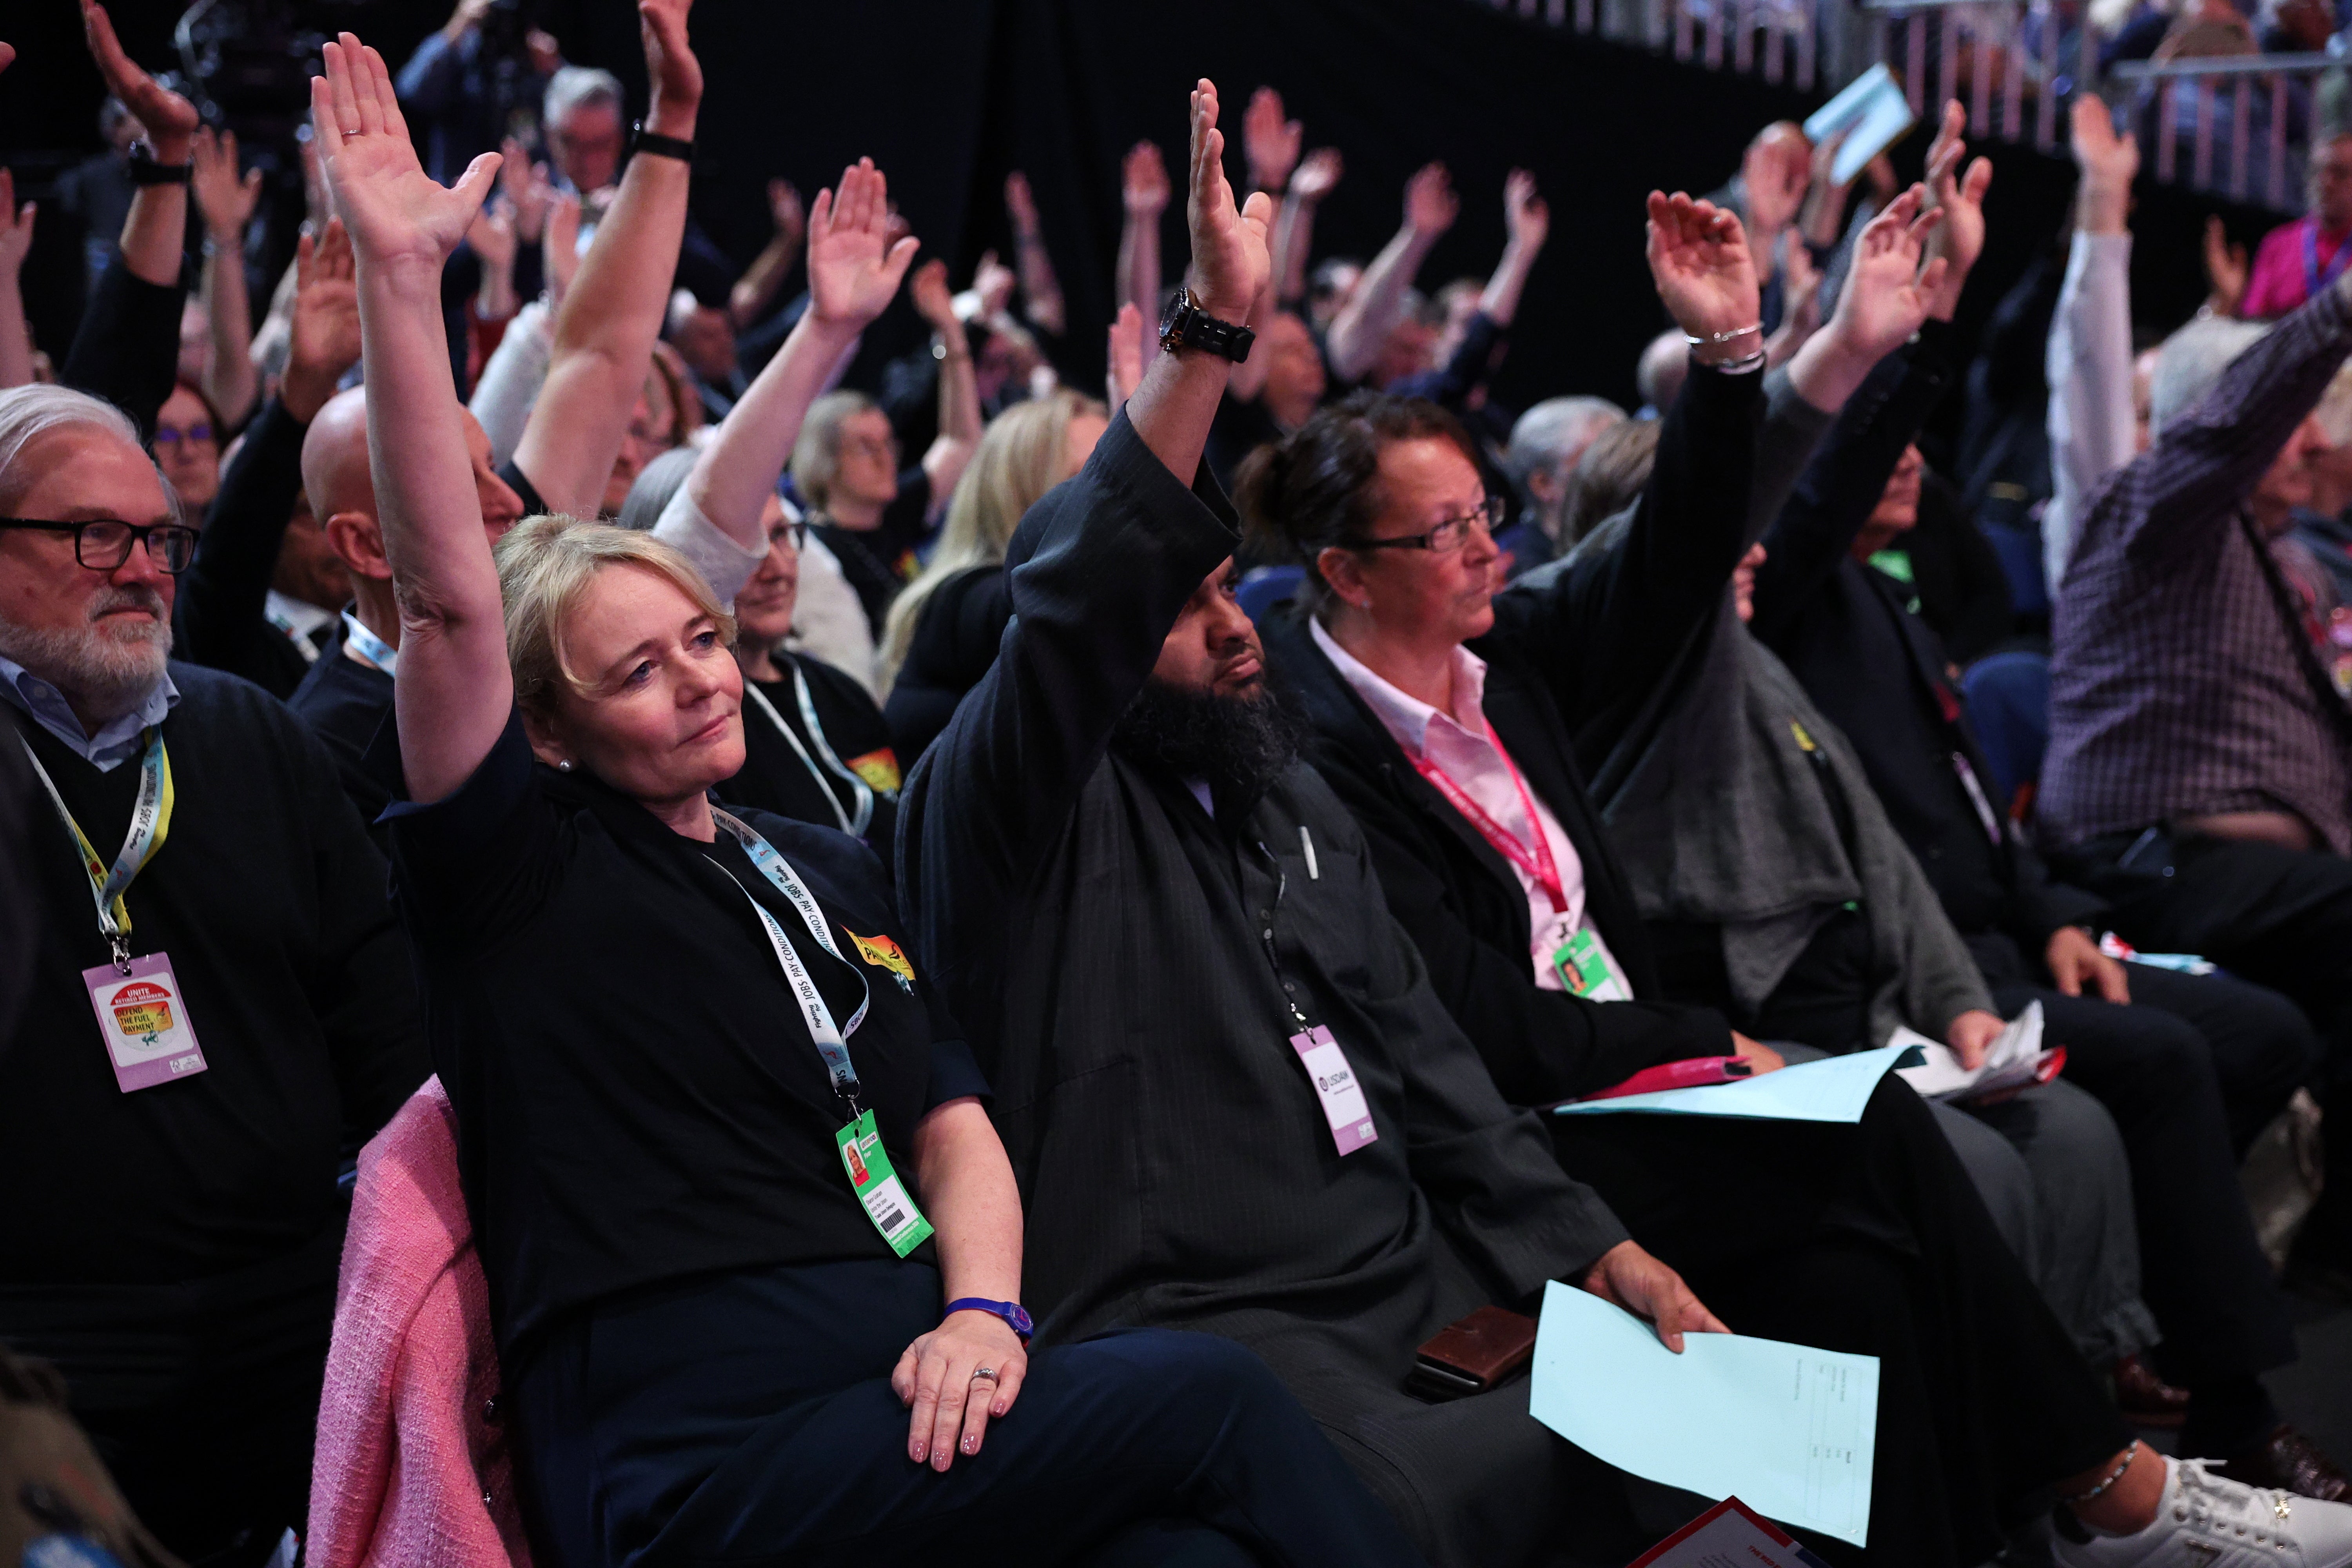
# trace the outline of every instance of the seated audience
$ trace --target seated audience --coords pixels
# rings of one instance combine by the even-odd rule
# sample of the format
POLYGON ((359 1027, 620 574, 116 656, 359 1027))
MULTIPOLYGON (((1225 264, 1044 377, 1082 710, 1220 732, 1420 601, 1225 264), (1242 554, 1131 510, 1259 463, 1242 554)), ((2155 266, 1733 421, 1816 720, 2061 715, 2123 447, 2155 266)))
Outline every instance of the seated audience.
MULTIPOLYGON (((2201 953, 2239 977, 2294 997, 2319 1030, 2331 1059, 2319 1085, 2324 1105, 2347 1108, 2322 1123, 2330 1153, 2352 1169, 2352 1105, 2342 1089, 2352 1045, 2344 1023, 2352 981, 2342 906, 2352 889, 2352 726, 2338 691, 2295 615, 2274 546, 2311 492, 2310 461, 2324 443, 2310 413, 2352 349, 2352 285, 2340 278, 2273 328, 2200 321, 2166 343, 2152 390, 2155 440, 2089 500, 2053 616, 2050 743, 2036 799, 2036 830, 2058 876, 2106 900, 2114 930, 2141 950, 2201 953)), ((2305 1228, 2302 1246, 2315 1268, 2352 1266, 2352 1195, 2330 1189, 2305 1228)))
MULTIPOLYGON (((803 425, 791 463, 793 483, 807 505, 811 532, 833 552, 859 597, 877 645, 890 602, 916 573, 915 548, 928 536, 936 509, 943 505, 981 434, 976 391, 963 396, 950 391, 955 378, 942 376, 941 404, 970 402, 966 414, 952 422, 964 434, 951 435, 949 418, 919 466, 899 471, 899 442, 887 416, 870 396, 856 391, 831 392, 815 401, 803 425)), ((968 347, 962 354, 970 388, 968 347)), ((944 298, 945 285, 941 276, 937 290, 944 298)))
POLYGON ((1281 438, 1303 425, 1323 400, 1328 385, 1322 355, 1306 321, 1290 310, 1263 311, 1253 319, 1261 322, 1249 359, 1236 367, 1211 432, 1208 461, 1222 484, 1229 484, 1250 451, 1281 438))
POLYGON ((1548 399, 1528 409, 1513 425, 1501 463, 1521 502, 1520 522, 1496 542, 1514 552, 1516 570, 1526 571, 1548 562, 1573 541, 1564 530, 1572 478, 1583 455, 1603 433, 1626 421, 1625 411, 1608 400, 1591 396, 1561 396, 1548 399))
POLYGON ((2305 194, 2309 209, 2304 216, 2271 229, 2257 248, 2239 314, 2248 321, 2267 321, 2284 316, 2321 294, 2352 265, 2352 129, 2337 127, 2315 138, 2308 160, 2305 194))
POLYGON ((1444 164, 1433 163, 1415 172, 1404 188, 1404 225, 1358 278, 1330 321, 1324 346, 1333 384, 1342 388, 1363 384, 1380 386, 1423 369, 1432 335, 1412 309, 1414 278, 1430 252, 1459 216, 1459 202, 1444 164))
MULTIPOLYGON (((1157 1561, 1216 1549, 1283 1563, 1414 1561, 1388 1521, 1261 1365, 1209 1338, 1143 1331, 1027 1352, 1019 1195, 982 1103, 989 1088, 894 931, 888 885, 868 856, 829 830, 712 808, 706 792, 744 760, 730 616, 684 556, 636 532, 541 516, 488 543, 461 446, 465 430, 438 342, 436 272, 490 183, 487 159, 448 192, 417 165, 380 58, 344 33, 312 93, 331 178, 359 248, 384 540, 411 631, 394 698, 408 799, 390 813, 397 898, 417 951, 436 1058, 458 1123, 462 1175, 488 1277, 525 1496, 560 1561, 857 1560, 911 1552, 1008 1564, 1111 1542, 1109 1561, 1157 1561)), ((886 250, 881 177, 852 168, 839 185, 839 226, 860 240, 854 293, 879 310, 908 258, 886 250)), ((645 15, 664 55, 684 54, 684 0, 649 0, 645 15)))
POLYGON ((1462 279, 1440 292, 1444 324, 1429 353, 1430 368, 1386 384, 1386 391, 1432 400, 1457 416, 1485 445, 1499 450, 1509 439, 1513 418, 1490 400, 1486 381, 1500 364, 1526 282, 1549 233, 1549 207, 1538 194, 1534 177, 1525 170, 1513 170, 1505 182, 1504 205, 1507 239, 1500 260, 1483 288, 1473 279, 1462 279))
POLYGON ((311 1446, 343 1228, 336 1171, 425 1076, 408 959, 383 897, 384 865, 335 785, 330 759, 283 708, 241 680, 170 659, 173 591, 196 541, 126 416, 82 393, 37 385, 0 392, 0 698, 24 715, 5 744, 26 749, 44 786, 27 858, 8 873, 41 909, 28 997, 0 1056, 0 1184, 22 1196, 0 1219, 0 1342, 55 1364, 71 1390, 73 1413, 151 1530, 183 1559, 258 1568, 305 1520, 311 1446))
POLYGON ((955 489, 938 546, 922 573, 891 605, 880 657, 889 735, 901 766, 909 768, 946 725, 957 704, 993 663, 1013 608, 1003 563, 1007 544, 1021 518, 1049 490, 1081 469, 1108 422, 1101 404, 1066 391, 1014 407, 991 424, 955 489))

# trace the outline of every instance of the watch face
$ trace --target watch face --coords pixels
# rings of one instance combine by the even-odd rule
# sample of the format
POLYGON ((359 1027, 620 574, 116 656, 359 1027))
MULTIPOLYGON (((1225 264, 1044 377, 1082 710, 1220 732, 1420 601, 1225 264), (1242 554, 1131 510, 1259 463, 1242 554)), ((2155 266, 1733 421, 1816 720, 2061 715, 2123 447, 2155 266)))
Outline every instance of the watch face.
POLYGON ((1189 291, 1181 288, 1171 295, 1164 310, 1160 323, 1160 334, 1164 340, 1172 333, 1191 305, 1189 291))
POLYGON ((1034 1323, 1030 1314, 1022 1307, 1016 1304, 1012 1306, 1009 1317, 1010 1323, 1018 1334, 1026 1337, 1034 1331, 1034 1323))

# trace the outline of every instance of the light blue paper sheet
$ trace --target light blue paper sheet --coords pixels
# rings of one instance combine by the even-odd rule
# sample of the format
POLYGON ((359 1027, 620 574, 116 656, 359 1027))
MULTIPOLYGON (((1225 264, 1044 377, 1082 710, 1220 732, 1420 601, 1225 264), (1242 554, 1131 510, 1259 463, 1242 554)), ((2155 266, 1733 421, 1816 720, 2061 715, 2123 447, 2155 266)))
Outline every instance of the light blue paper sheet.
POLYGON ((1555 1282, 1548 1285, 1533 1362, 1529 1413, 1563 1437, 1622 1470, 1718 1500, 1736 1494, 1757 1513, 1866 1547, 1879 1373, 1878 1358, 1737 1335, 1688 1333, 1681 1355, 1667 1351, 1647 1324, 1591 1294, 1555 1282))
POLYGON ((1865 72, 1805 121, 1803 128, 1807 139, 1817 144, 1842 130, 1846 132, 1832 171, 1833 182, 1849 184, 1870 161, 1900 139, 1916 122, 1906 91, 1885 65, 1880 63, 1865 72))
POLYGON ((1753 1078, 1719 1084, 1638 1094, 1557 1107, 1559 1115, 1645 1112, 1856 1123, 1880 1079, 1916 1048, 1901 1045, 1790 1066, 1753 1078))

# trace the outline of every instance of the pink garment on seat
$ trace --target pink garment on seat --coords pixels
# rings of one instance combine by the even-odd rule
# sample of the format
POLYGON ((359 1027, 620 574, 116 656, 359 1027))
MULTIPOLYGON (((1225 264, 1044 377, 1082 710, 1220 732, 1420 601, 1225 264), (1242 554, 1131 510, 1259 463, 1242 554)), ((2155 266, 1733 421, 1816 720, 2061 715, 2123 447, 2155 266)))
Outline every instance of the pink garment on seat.
POLYGON ((320 1568, 530 1568, 503 1430, 485 1417, 500 1387, 484 1279, 460 1187, 451 1108, 437 1077, 427 1080, 360 1155, 352 1214, 343 1253, 318 1432, 305 1560, 320 1568))

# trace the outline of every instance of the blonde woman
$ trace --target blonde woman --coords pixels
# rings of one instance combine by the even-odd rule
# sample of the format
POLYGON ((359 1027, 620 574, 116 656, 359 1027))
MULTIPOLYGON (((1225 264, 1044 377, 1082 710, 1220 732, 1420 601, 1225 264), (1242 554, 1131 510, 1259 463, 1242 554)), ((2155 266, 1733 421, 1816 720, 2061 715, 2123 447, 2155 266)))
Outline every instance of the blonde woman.
MULTIPOLYGON (((1023 1563, 1163 1561, 1183 1549, 1270 1563, 1411 1562, 1390 1525, 1301 1408, 1246 1351, 1208 1336, 1143 1331, 1027 1352, 1020 1193, 982 1101, 990 1090, 900 941, 890 886, 867 851, 837 831, 712 807, 708 791, 743 765, 742 675, 729 649, 734 621, 679 551, 639 532, 541 515, 487 542, 439 324, 439 275, 489 186, 498 158, 478 158, 453 192, 423 174, 382 58, 347 33, 328 46, 312 107, 330 181, 354 239, 381 524, 404 627, 394 714, 410 799, 388 812, 400 906, 415 948, 435 1057, 458 1121, 466 1199, 488 1278, 509 1431, 539 1542, 561 1563, 1023 1563)), ((915 242, 888 245, 883 177, 856 165, 810 212, 813 303, 799 328, 841 351, 898 287, 915 242)), ((684 57, 688 0, 641 0, 654 61, 684 57)), ((647 127, 684 139, 692 116, 667 113, 660 68, 647 127)))
POLYGON ((901 765, 909 768, 992 663, 1012 610, 1003 566, 1008 540, 1028 508, 1083 466, 1108 425, 1108 410, 1093 399, 1066 390, 1011 408, 989 426, 952 496, 939 545, 925 571, 898 597, 887 616, 878 664, 892 744, 901 765))

